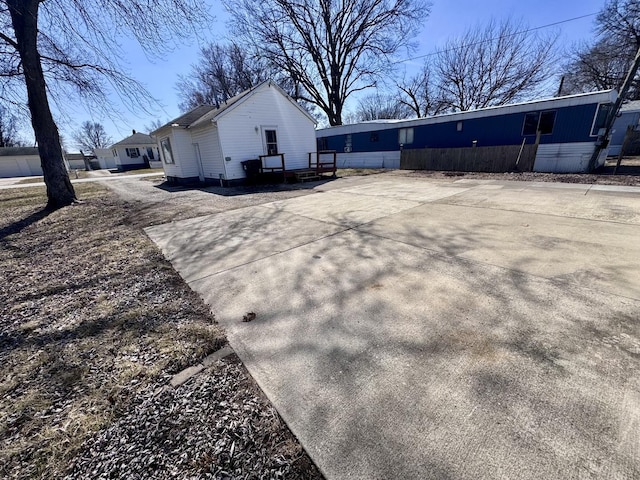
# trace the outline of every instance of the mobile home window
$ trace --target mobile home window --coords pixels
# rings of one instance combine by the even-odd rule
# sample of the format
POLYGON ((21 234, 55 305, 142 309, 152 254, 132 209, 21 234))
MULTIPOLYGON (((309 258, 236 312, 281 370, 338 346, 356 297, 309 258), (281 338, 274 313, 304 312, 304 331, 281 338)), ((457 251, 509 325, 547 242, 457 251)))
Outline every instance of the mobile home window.
POLYGON ((135 158, 139 157, 139 149, 137 148, 126 148, 126 152, 127 156, 131 158, 135 158))
POLYGON ((379 141, 379 137, 378 132, 372 132, 370 136, 370 142, 377 142, 379 141))
POLYGON ((275 155, 278 153, 277 140, 276 130, 265 130, 265 144, 266 142, 267 155, 275 155))
POLYGON ((404 145, 413 143, 414 139, 414 133, 413 128, 402 128, 404 129, 399 129, 399 133, 398 140, 399 143, 404 145))
POLYGON ((170 140, 167 136, 167 138, 162 139, 160 144, 165 163, 169 164, 173 164, 176 162, 175 161, 172 154, 172 150, 170 140))
POLYGON ((553 130, 555 122, 556 112, 554 111, 541 112, 538 130, 543 134, 551 134, 553 130))
POLYGON ((323 151, 328 150, 328 144, 327 137, 322 137, 317 139, 317 147, 319 151, 323 151))
POLYGON ((462 121, 458 121, 456 125, 456 131, 458 132, 462 132, 463 130, 463 123, 462 121))
POLYGON ((551 134, 554 127, 556 115, 556 111, 547 111, 545 112, 535 112, 526 114, 525 116, 522 134, 525 135, 536 135, 539 130, 541 134, 551 134))
POLYGON ((605 127, 607 117, 612 108, 612 104, 600 104, 596 113, 591 133, 591 136, 596 136, 599 134, 599 130, 605 127))
POLYGON ((344 152, 347 153, 351 152, 352 150, 352 136, 351 134, 347 134, 346 136, 345 134, 345 143, 344 152))

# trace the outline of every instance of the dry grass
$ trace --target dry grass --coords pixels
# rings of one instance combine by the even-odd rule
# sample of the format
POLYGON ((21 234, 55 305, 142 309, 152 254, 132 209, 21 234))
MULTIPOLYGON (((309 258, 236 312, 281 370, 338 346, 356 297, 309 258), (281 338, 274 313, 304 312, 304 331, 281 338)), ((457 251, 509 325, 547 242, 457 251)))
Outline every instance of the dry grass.
POLYGON ((336 172, 336 176, 338 177, 359 176, 363 176, 376 174, 383 173, 390 170, 384 169, 362 168, 339 168, 336 172))
POLYGON ((167 383, 171 375, 196 362, 226 343, 226 338, 206 306, 186 285, 142 231, 126 220, 131 214, 113 194, 97 183, 75 185, 76 191, 83 202, 48 214, 40 209, 45 203, 45 188, 16 189, 0 191, 0 268, 3 273, 3 287, 0 294, 0 478, 57 478, 62 477, 84 441, 97 430, 109 425, 139 402, 142 395, 167 383))

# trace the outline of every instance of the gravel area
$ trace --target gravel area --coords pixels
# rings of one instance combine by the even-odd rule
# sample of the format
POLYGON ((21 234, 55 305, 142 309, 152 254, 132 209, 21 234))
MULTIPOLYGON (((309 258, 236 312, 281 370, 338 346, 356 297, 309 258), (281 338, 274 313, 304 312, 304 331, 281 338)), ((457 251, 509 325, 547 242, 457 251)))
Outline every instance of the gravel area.
MULTIPOLYGON (((4 280, 0 295, 0 478, 180 478, 323 478, 239 362, 227 358, 174 389, 158 394, 174 375, 225 345, 227 339, 207 306, 193 293, 138 226, 145 217, 143 205, 121 200, 99 183, 75 185, 82 203, 49 213, 40 209, 46 202, 44 188, 35 187, 0 191, 0 266, 4 280)), ((152 219, 162 220, 162 209, 152 219)))
POLYGON ((75 460, 67 479, 106 479, 111 478, 130 479, 151 478, 272 479, 301 478, 300 471, 314 468, 293 438, 283 426, 276 412, 253 382, 237 357, 233 355, 218 362, 207 372, 197 375, 180 387, 163 391, 155 397, 151 395, 141 404, 136 406, 85 443, 82 450, 75 460))
POLYGON ((590 184, 630 186, 640 186, 640 166, 628 166, 620 170, 621 173, 628 172, 634 172, 631 174, 611 175, 612 167, 607 167, 604 173, 594 174, 561 174, 530 172, 491 173, 475 172, 457 172, 413 170, 395 170, 388 173, 390 175, 396 175, 419 178, 448 179, 466 179, 512 181, 546 182, 563 183, 590 184))

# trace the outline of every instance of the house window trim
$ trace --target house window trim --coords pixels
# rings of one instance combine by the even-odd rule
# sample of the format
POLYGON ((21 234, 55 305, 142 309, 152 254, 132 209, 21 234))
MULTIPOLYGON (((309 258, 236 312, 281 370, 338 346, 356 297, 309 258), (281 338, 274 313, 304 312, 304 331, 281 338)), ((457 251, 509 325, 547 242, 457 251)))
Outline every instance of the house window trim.
POLYGON ((264 154, 268 156, 277 155, 280 153, 280 147, 278 139, 279 135, 278 134, 278 129, 276 125, 261 125, 263 148, 264 154), (269 153, 269 144, 274 142, 267 142, 267 131, 275 131, 275 137, 276 153, 269 153))
POLYGON ((174 165, 175 165, 175 158, 173 154, 171 142, 169 136, 160 139, 160 153, 162 156, 163 160, 165 164, 174 165), (163 144, 166 140, 168 147, 168 151, 171 158, 171 161, 167 161, 166 153, 163 144))
POLYGON ((125 148, 125 150, 127 157, 132 158, 139 158, 140 156, 139 148, 137 147, 133 147, 131 148, 125 148), (130 155, 133 153, 135 153, 135 155, 130 155))
POLYGON ((398 144, 401 145, 409 145, 413 144, 415 140, 415 136, 414 129, 413 127, 407 127, 405 128, 399 128, 398 131, 398 144), (401 141, 402 132, 404 132, 405 142, 401 141), (409 137, 408 133, 411 132, 410 137, 411 137, 411 141, 406 141, 409 137))
MULTIPOLYGON (((613 107, 613 104, 610 102, 599 102, 597 106, 596 111, 593 118, 590 130, 590 134, 589 136, 593 138, 597 138, 599 135, 597 131, 594 135, 593 132, 596 123, 601 106, 606 105, 613 107)), ((600 130, 599 128, 598 131, 600 130)))

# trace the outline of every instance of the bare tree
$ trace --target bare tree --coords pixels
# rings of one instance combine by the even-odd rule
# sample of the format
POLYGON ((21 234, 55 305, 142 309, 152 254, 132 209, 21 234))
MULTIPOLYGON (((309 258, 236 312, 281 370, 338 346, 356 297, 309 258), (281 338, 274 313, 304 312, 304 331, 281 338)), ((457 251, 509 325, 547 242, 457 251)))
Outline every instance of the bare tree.
MULTIPOLYGON (((640 0, 614 0, 606 3, 596 18, 595 24, 597 36, 593 42, 580 45, 574 48, 570 55, 570 59, 565 68, 565 92, 570 93, 576 93, 607 89, 620 89, 623 82, 634 60, 636 52, 640 49, 640 0)), ((636 77, 628 93, 628 99, 640 100, 640 78, 636 77)))
POLYGON ((425 62, 420 72, 411 77, 403 79, 395 85, 399 91, 398 99, 418 117, 425 117, 445 112, 445 104, 440 91, 440 87, 435 84, 434 77, 432 73, 432 67, 429 63, 425 62))
POLYGON ((199 62, 193 66, 190 74, 180 76, 177 86, 178 93, 182 101, 180 106, 183 111, 205 104, 215 105, 225 101, 237 94, 253 87, 273 76, 275 73, 262 58, 252 55, 244 48, 237 43, 232 42, 228 44, 211 44, 201 49, 199 62))
POLYGON ((80 147, 87 150, 106 148, 113 143, 112 138, 108 136, 102 124, 96 122, 84 121, 81 126, 73 135, 73 139, 78 145, 80 147))
POLYGON ((110 87, 117 90, 123 99, 137 105, 148 103, 150 96, 139 83, 132 80, 122 68, 121 60, 123 53, 118 40, 124 36, 136 38, 148 55, 171 48, 170 38, 189 38, 198 26, 204 26, 210 18, 197 0, 154 0, 152 9, 142 0, 0 0, 0 69, 1 94, 4 100, 20 104, 28 103, 32 126, 38 146, 47 190, 48 208, 58 208, 72 203, 76 197, 64 165, 58 129, 51 113, 50 100, 61 103, 72 98, 105 107, 106 95, 110 87))
POLYGON ((344 0, 337 2, 322 0, 225 0, 226 7, 233 16, 231 23, 233 32, 291 79, 295 97, 315 105, 325 113, 330 125, 341 125, 344 101, 355 92, 375 86, 378 79, 392 68, 391 59, 402 49, 409 48, 419 26, 429 13, 430 4, 424 0, 344 0))
POLYGON ((166 124, 167 122, 163 121, 159 119, 153 119, 146 125, 144 127, 147 132, 152 132, 160 128, 166 124))
POLYGON ((378 93, 366 96, 358 101, 358 107, 355 113, 357 121, 367 121, 383 119, 404 119, 412 117, 412 111, 395 96, 378 93))
POLYGON ((19 137, 19 121, 18 116, 14 115, 7 107, 0 105, 0 147, 8 147, 21 146, 23 143, 19 137))
POLYGON ((463 111, 504 104, 528 98, 538 93, 541 86, 550 76, 553 63, 553 50, 557 36, 541 36, 527 31, 527 25, 520 21, 507 19, 502 21, 493 20, 484 26, 477 26, 469 29, 462 36, 448 40, 434 61, 434 69, 445 108, 450 111, 463 111))

